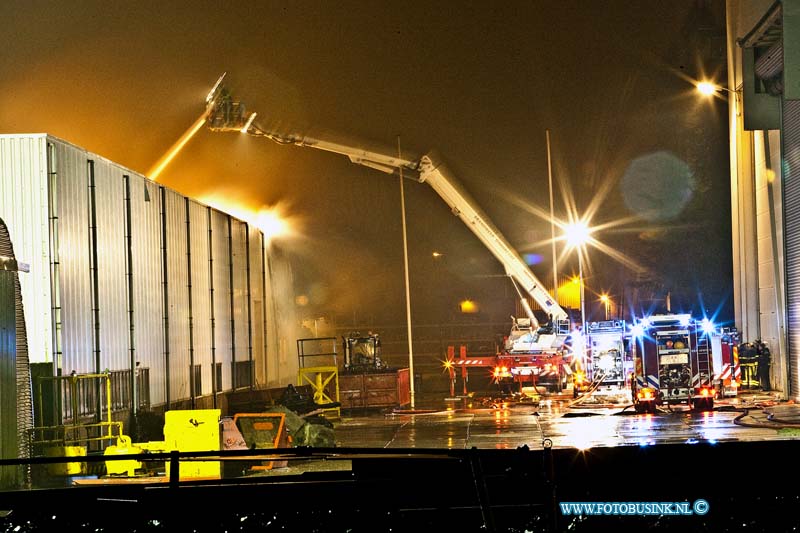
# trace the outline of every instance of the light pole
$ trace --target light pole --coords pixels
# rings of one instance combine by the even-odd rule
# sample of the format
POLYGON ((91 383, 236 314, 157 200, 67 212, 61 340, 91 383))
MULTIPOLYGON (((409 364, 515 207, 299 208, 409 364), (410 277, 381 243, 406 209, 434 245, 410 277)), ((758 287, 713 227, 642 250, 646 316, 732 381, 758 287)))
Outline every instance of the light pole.
POLYGON ((584 332, 586 328, 585 325, 586 321, 585 314, 585 302, 583 267, 582 251, 579 248, 578 252, 579 274, 580 305, 581 317, 581 324, 584 332))
POLYGON ((591 231, 587 224, 582 221, 578 221, 565 225, 565 235, 568 247, 577 249, 579 269, 581 324, 585 331, 585 310, 584 287, 583 262, 584 249, 585 245, 589 240, 591 231))
POLYGON ((735 111, 737 117, 741 116, 741 96, 742 98, 741 90, 732 90, 707 81, 697 82, 695 86, 700 93, 706 96, 711 96, 715 95, 719 97, 719 93, 724 91, 733 95, 734 97, 735 111))
MULTIPOLYGON (((412 327, 411 318, 410 290, 406 222, 403 167, 399 166, 399 176, 401 203, 401 217, 403 241, 404 263, 405 292, 406 300, 407 329, 408 341, 408 353, 410 384, 410 409, 415 410, 415 376, 413 354, 412 327)), ((397 137, 398 149, 398 158, 402 159, 400 140, 400 136, 397 137)))
POLYGON ((600 298, 601 302, 603 302, 605 310, 605 320, 607 321, 609 318, 609 314, 610 300, 608 295, 606 294, 602 294, 600 298))

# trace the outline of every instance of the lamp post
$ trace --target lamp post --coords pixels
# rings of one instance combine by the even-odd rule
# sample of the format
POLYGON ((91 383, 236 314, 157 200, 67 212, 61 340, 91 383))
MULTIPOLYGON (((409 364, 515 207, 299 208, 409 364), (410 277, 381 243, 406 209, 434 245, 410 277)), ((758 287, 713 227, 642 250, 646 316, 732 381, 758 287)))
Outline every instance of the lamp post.
POLYGON ((578 221, 565 225, 565 234, 568 247, 577 249, 579 269, 581 324, 585 330, 585 316, 584 282, 583 267, 583 258, 585 245, 589 240, 591 230, 584 221, 578 221))
POLYGON ((602 294, 600 298, 601 301, 604 305, 605 314, 605 318, 606 322, 609 318, 609 314, 610 302, 609 296, 606 294, 602 294))
POLYGON ((718 86, 712 83, 705 81, 696 84, 697 90, 701 93, 708 96, 715 94, 721 90, 729 92, 735 92, 726 88, 718 86))
POLYGON ((581 324, 584 332, 586 328, 585 325, 586 321, 585 314, 585 298, 584 287, 583 264, 582 253, 580 249, 578 252, 579 274, 579 288, 581 319, 581 324))
MULTIPOLYGON (((413 354, 412 327, 411 318, 410 290, 406 222, 403 167, 399 166, 399 176, 401 203, 401 216, 403 243, 406 308, 407 321, 408 353, 410 383, 410 409, 415 410, 415 376, 413 354)), ((400 143, 400 136, 397 137, 398 147, 398 158, 402 158, 400 143)))
POLYGON ((732 94, 734 97, 734 109, 737 117, 741 116, 741 96, 742 98, 741 90, 732 90, 707 81, 703 81, 696 83, 695 87, 700 93, 707 96, 718 95, 718 93, 723 91, 732 94))

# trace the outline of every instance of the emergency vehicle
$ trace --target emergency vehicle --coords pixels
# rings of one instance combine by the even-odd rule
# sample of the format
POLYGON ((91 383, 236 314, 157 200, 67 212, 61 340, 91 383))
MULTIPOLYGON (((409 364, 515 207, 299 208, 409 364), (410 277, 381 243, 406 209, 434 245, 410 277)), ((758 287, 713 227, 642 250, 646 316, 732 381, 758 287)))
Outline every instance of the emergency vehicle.
POLYGON ((582 364, 575 365, 576 369, 573 375, 573 396, 576 397, 591 390, 612 391, 624 390, 629 375, 632 370, 632 362, 627 355, 626 344, 626 322, 622 320, 608 320, 587 323, 585 342, 586 342, 586 354, 582 359, 580 354, 575 354, 576 359, 581 357, 582 364))
POLYGON ((694 410, 712 410, 716 393, 713 381, 713 372, 710 341, 714 328, 709 319, 696 320, 689 314, 655 315, 638 320, 632 327, 632 349, 634 361, 634 375, 631 381, 632 398, 637 412, 655 412, 658 405, 670 406, 683 403, 694 410))
POLYGON ((740 342, 739 333, 735 328, 719 328, 710 335, 711 348, 714 373, 714 383, 718 397, 736 397, 742 383, 742 373, 739 358, 738 347, 740 342))
MULTIPOLYGON (((452 213, 459 218, 501 263, 513 285, 526 316, 522 318, 511 317, 513 324, 502 353, 494 361, 482 358, 477 366, 488 366, 494 363, 493 374, 497 381, 539 382, 548 381, 559 392, 566 383, 568 368, 564 363, 565 342, 570 333, 570 320, 568 314, 548 292, 523 259, 447 168, 437 154, 430 152, 420 157, 405 157, 366 150, 361 147, 295 134, 264 130, 254 120, 255 112, 247 116, 241 103, 234 101, 229 91, 223 84, 224 73, 207 97, 206 124, 213 131, 242 133, 272 140, 279 144, 309 147, 346 156, 353 163, 391 174, 408 177, 429 185, 449 207, 452 213), (547 324, 540 326, 525 295, 537 303, 549 319, 547 324)), ((449 363, 458 364, 463 359, 449 363)))

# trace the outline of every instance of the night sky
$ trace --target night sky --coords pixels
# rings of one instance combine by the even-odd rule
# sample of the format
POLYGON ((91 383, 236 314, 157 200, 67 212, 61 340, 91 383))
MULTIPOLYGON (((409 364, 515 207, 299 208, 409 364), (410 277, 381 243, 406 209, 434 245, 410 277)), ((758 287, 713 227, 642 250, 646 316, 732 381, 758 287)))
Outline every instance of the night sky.
MULTIPOLYGON (((231 90, 257 117, 262 128, 329 139, 395 155, 398 141, 407 156, 436 150, 518 252, 543 256, 532 268, 543 281, 552 279, 548 222, 532 213, 549 209, 545 129, 551 131, 557 217, 566 217, 565 197, 581 212, 597 203, 592 225, 625 221, 595 236, 628 256, 641 268, 632 269, 590 248, 586 276, 589 293, 606 292, 626 305, 658 305, 647 298, 671 293, 672 310, 720 311, 720 318, 732 320, 732 300, 727 102, 694 93, 692 81, 706 77, 725 84, 724 1, 680 0, 456 2, 27 2, 5 0, 0 6, 4 26, 0 64, 0 133, 47 132, 145 174, 203 111, 205 94, 223 71, 231 90)), ((217 133, 202 129, 158 179, 161 183, 198 199, 212 195, 256 209, 277 208, 292 222, 293 233, 274 242, 275 254, 292 266, 296 296, 305 296, 298 317, 330 316, 339 322, 377 325, 402 322, 405 316, 400 198, 398 178, 351 164, 345 157, 232 133, 217 133)), ((498 263, 428 185, 405 181, 413 313, 418 323, 435 323, 457 318, 455 302, 465 298, 477 300, 485 320, 506 320, 514 310, 514 291, 498 263), (434 263, 433 250, 445 254, 434 263)), ((558 266, 562 273, 578 272, 573 253, 558 266)))

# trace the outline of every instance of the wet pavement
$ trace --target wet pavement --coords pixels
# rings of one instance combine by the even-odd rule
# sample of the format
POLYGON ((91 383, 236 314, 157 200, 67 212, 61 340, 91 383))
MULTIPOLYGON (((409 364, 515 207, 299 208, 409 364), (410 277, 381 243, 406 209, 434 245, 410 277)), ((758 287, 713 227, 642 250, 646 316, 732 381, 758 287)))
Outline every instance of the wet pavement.
POLYGON ((447 399, 441 396, 429 395, 418 400, 414 410, 401 410, 390 412, 351 411, 342 413, 342 418, 334 423, 337 446, 354 448, 509 449, 525 446, 531 449, 542 449, 544 440, 549 438, 554 447, 584 449, 601 446, 640 445, 699 442, 784 440, 800 438, 800 406, 780 402, 777 394, 761 393, 718 401, 713 412, 692 413, 684 407, 675 407, 671 410, 662 409, 656 414, 636 414, 631 405, 599 403, 595 406, 584 404, 571 407, 572 395, 551 396, 538 403, 505 403, 482 398, 447 399))

